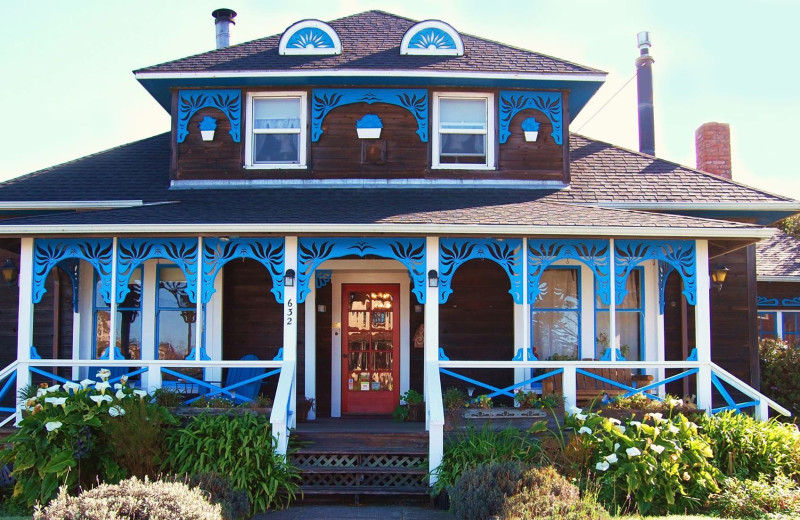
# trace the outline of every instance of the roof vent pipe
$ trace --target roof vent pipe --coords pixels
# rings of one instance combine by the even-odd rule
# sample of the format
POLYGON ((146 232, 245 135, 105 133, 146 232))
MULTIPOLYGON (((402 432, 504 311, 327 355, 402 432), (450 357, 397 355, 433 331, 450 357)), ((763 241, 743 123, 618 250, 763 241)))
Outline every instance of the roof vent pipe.
POLYGON ((639 152, 655 156, 654 128, 653 91, 652 68, 653 58, 649 55, 650 41, 648 31, 637 33, 637 38, 640 55, 635 62, 637 74, 638 115, 639 131, 639 152))
POLYGON ((231 25, 236 25, 232 18, 235 18, 237 14, 234 10, 224 8, 213 10, 212 15, 215 19, 216 37, 216 49, 221 49, 230 46, 230 35, 231 25))

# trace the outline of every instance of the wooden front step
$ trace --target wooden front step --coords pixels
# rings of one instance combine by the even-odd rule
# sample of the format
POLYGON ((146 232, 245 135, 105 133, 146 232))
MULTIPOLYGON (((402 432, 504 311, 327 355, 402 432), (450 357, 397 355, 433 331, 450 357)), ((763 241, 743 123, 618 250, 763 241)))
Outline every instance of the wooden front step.
POLYGON ((306 495, 423 495, 429 492, 427 482, 428 438, 425 432, 301 431, 293 433, 293 440, 299 448, 291 457, 291 462, 299 468, 301 476, 301 490, 306 495))

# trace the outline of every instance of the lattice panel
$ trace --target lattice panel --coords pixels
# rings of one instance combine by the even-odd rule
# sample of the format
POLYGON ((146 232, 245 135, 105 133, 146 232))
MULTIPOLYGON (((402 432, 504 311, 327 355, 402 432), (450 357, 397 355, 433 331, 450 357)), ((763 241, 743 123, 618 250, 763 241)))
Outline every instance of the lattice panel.
POLYGON ((423 475, 418 474, 398 473, 369 473, 363 475, 361 482, 362 486, 398 487, 408 488, 411 487, 427 487, 423 479, 423 475))
POLYGON ((302 486, 341 487, 353 487, 361 485, 361 475, 357 473, 304 473, 302 476, 302 486))
POLYGON ((359 455, 331 454, 296 454, 293 458, 295 464, 301 467, 325 467, 330 468, 353 467, 358 466, 359 462, 359 455))
POLYGON ((425 462, 425 457, 416 456, 396 455, 379 454, 375 455, 365 455, 362 464, 363 466, 373 468, 408 468, 413 469, 420 468, 425 462))

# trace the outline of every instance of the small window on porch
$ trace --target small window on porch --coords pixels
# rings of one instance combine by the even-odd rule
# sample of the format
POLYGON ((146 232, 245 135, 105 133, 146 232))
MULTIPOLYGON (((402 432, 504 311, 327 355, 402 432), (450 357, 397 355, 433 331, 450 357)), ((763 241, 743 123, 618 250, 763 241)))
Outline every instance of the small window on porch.
MULTIPOLYGON (((141 267, 135 270, 130 278, 128 287, 129 291, 124 300, 117 305, 117 313, 115 339, 115 345, 125 359, 141 359, 142 329, 142 271, 141 267)), ((101 281, 95 272, 94 296, 93 307, 94 338, 95 342, 93 356, 96 359, 109 356, 108 352, 110 332, 110 306, 101 296, 101 281)))
POLYGON ((540 279, 539 293, 532 307, 532 337, 535 354, 539 360, 553 360, 578 359, 580 334, 580 272, 578 268, 561 268, 557 267, 545 270, 540 279))
POLYGON ((156 306, 156 316, 157 359, 174 360, 184 360, 196 344, 196 305, 191 302, 186 292, 187 284, 183 272, 177 267, 159 266, 158 272, 156 306))
POLYGON ((758 312, 758 334, 759 340, 768 339, 779 339, 777 324, 777 320, 778 312, 758 312))
MULTIPOLYGON (((622 356, 629 361, 640 360, 644 351, 644 290, 642 286, 643 274, 643 269, 639 267, 631 271, 627 280, 626 287, 627 293, 622 303, 616 306, 616 344, 620 349, 622 356)), ((610 322, 609 308, 597 297, 595 303, 596 317, 595 357, 600 360, 606 349, 615 343, 609 337, 610 322)))
POLYGON ((783 311, 781 316, 782 322, 782 339, 792 347, 800 347, 800 312, 783 311))

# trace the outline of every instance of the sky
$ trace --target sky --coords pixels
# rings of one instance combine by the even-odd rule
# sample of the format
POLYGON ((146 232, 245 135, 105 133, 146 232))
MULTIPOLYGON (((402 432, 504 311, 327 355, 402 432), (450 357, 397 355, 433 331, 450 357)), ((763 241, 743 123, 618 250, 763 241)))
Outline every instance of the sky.
POLYGON ((651 33, 654 83, 656 156, 695 167, 694 131, 706 121, 726 122, 731 126, 734 180, 800 200, 800 168, 792 155, 800 110, 800 97, 795 90, 800 76, 793 39, 800 16, 800 0, 669 0, 508 0, 372 1, 362 0, 282 2, 271 0, 73 0, 1 1, 3 16, 3 49, 0 53, 0 97, 4 124, 0 125, 0 181, 170 130, 168 115, 133 77, 132 70, 214 49, 215 44, 213 10, 224 6, 238 12, 231 40, 235 44, 279 33, 298 20, 309 18, 329 20, 372 9, 379 9, 418 20, 441 19, 463 32, 561 58, 608 72, 606 83, 571 124, 570 130, 631 149, 638 149, 636 80, 621 88, 635 74, 636 33, 646 30, 651 33))

